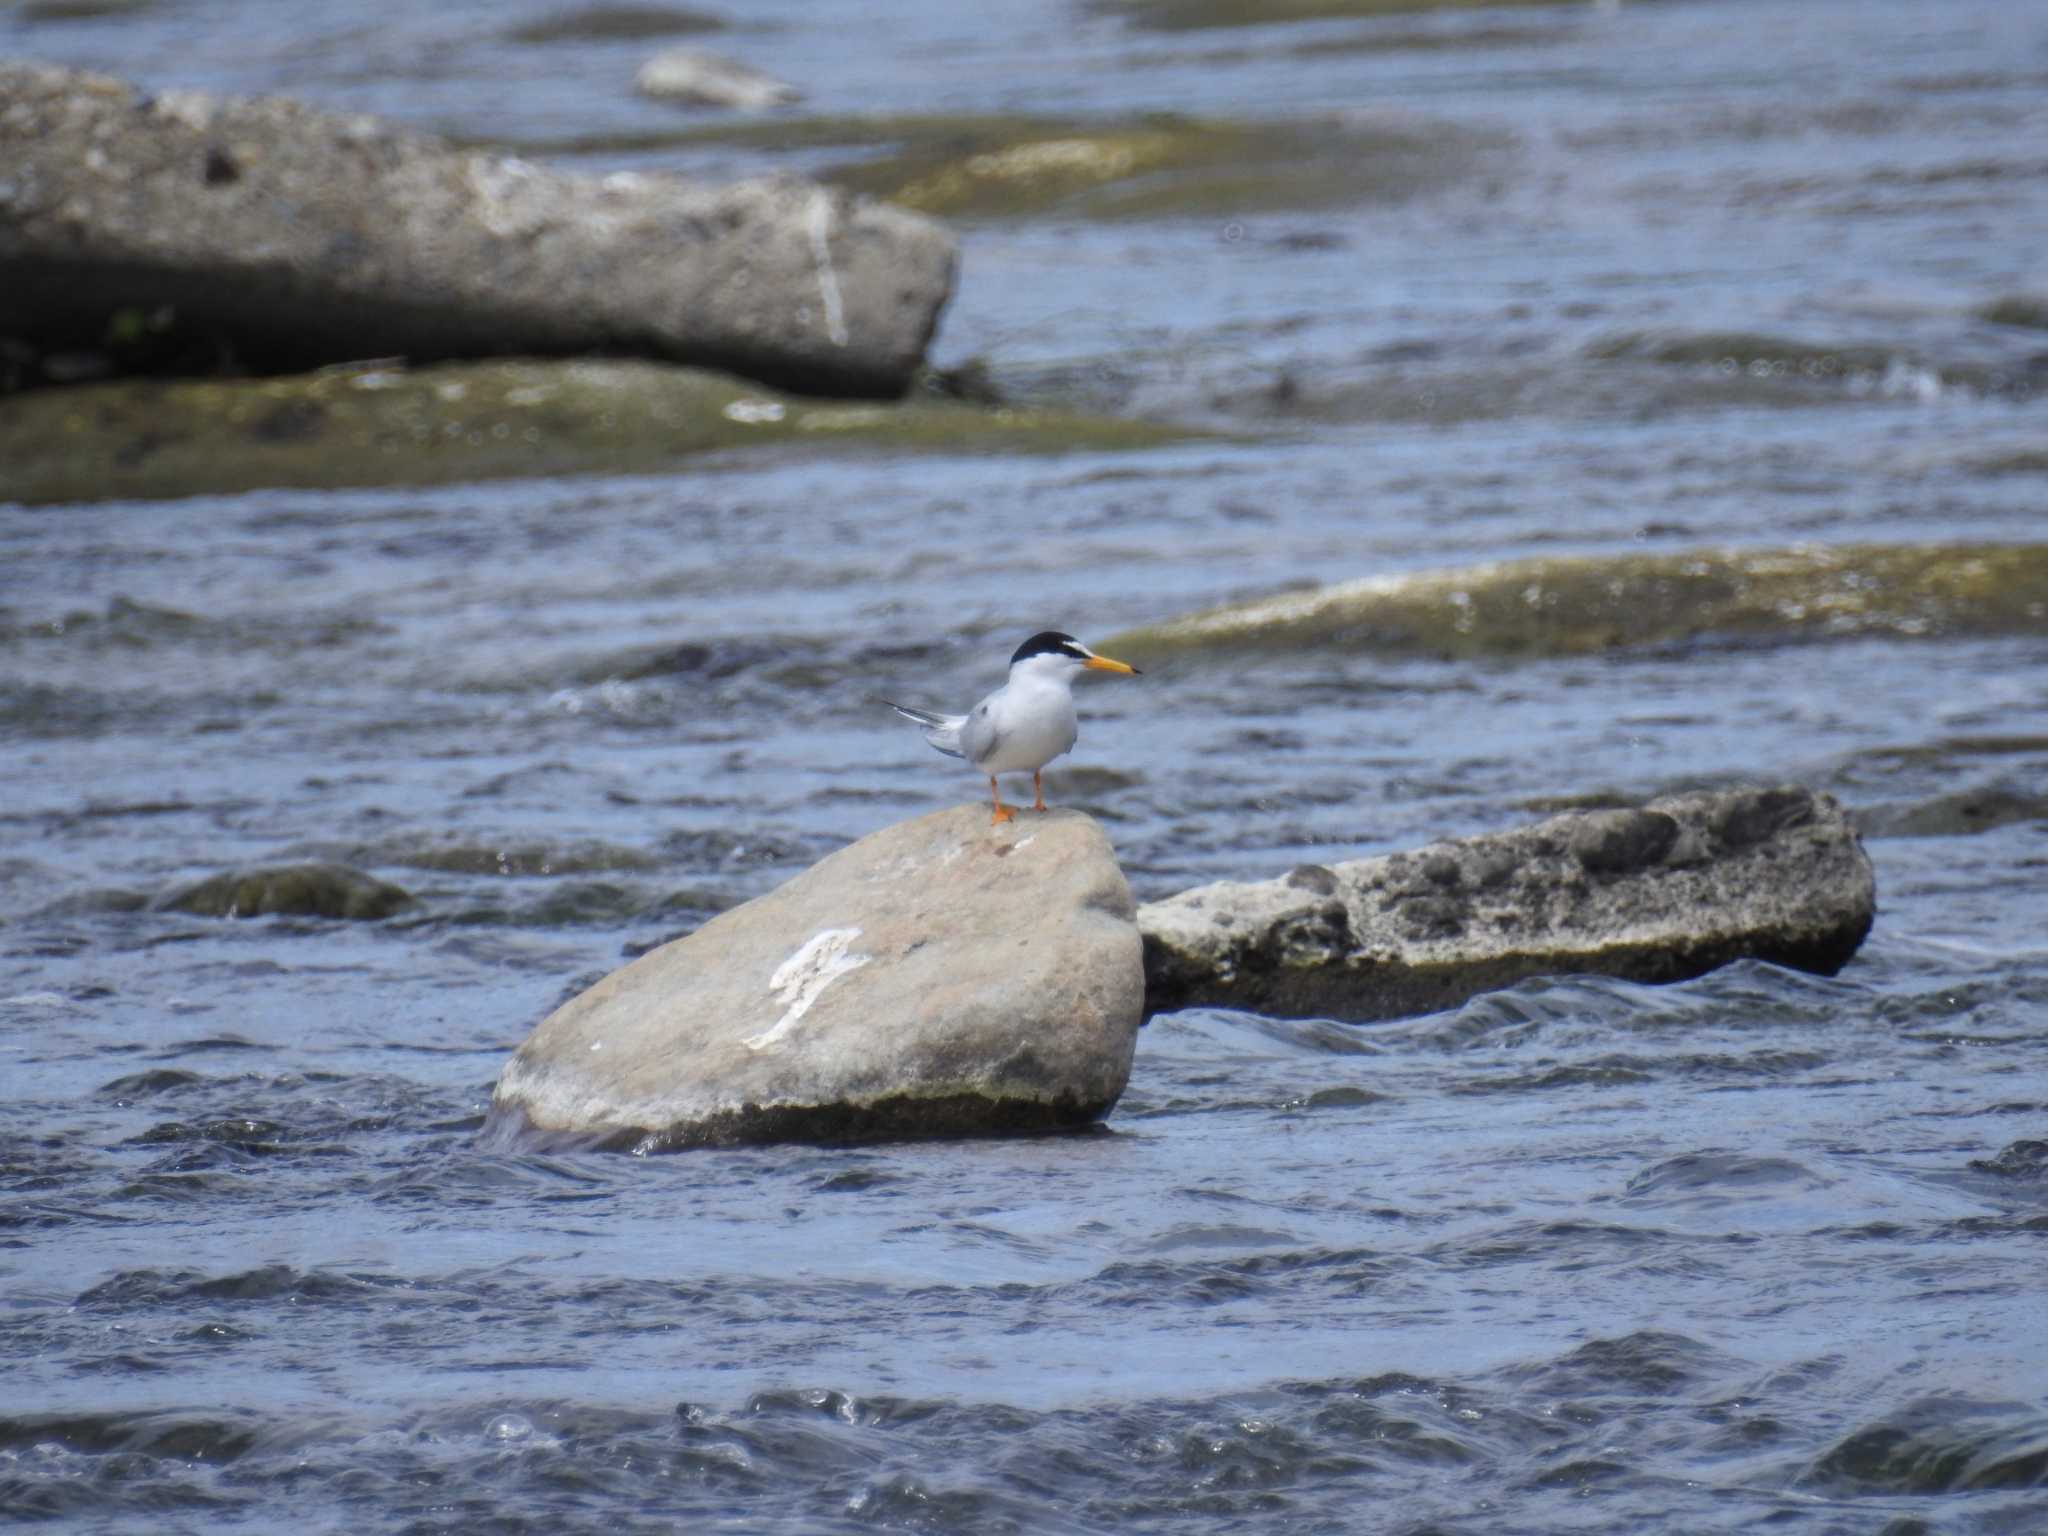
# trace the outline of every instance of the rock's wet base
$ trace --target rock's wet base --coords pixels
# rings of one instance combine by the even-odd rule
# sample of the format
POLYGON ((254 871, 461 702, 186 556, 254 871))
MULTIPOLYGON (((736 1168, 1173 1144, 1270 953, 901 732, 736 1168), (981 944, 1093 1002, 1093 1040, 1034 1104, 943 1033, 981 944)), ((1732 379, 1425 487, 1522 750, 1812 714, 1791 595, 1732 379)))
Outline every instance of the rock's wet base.
POLYGON ((635 1127, 605 1132, 574 1132, 536 1125, 520 1108, 494 1105, 479 1133, 478 1146, 483 1150, 527 1153, 624 1152, 636 1155, 724 1147, 765 1146, 786 1143, 831 1146, 1023 1136, 1082 1131, 1098 1126, 1115 1104, 1102 1100, 991 1098, 978 1093, 937 1097, 899 1095, 862 1103, 796 1107, 748 1104, 682 1127, 635 1127))

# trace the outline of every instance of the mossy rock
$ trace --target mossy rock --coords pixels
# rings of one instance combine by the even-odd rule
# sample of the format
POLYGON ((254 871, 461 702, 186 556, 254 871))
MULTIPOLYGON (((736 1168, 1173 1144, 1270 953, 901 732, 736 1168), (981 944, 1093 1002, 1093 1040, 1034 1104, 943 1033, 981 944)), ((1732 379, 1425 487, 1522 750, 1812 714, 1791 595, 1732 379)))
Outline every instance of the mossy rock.
POLYGON ((337 920, 375 921, 387 918, 411 903, 414 898, 401 888, 341 865, 326 862, 249 868, 221 873, 169 891, 152 903, 154 910, 184 912, 206 917, 313 916, 337 920))
POLYGON ((518 44, 543 45, 564 42, 642 41, 719 31, 727 24, 716 15, 684 8, 650 4, 617 3, 588 5, 547 15, 511 28, 504 34, 507 40, 518 44))
POLYGON ((1790 642, 1876 634, 1915 638, 1967 634, 2048 635, 2048 544, 1828 546, 1526 559, 1457 569, 1380 577, 1211 610, 1106 639, 1103 646, 1116 654, 1158 658, 1178 652, 1335 648, 1465 656, 1556 656, 1711 640, 1790 642))
POLYGON ((129 17, 155 8, 158 0, 25 0, 15 10, 16 19, 25 24, 109 20, 129 17))
POLYGON ((1567 0, 1097 0, 1090 9, 1123 18, 1134 25, 1162 32, 1244 27, 1282 23, 1351 20, 1424 12, 1491 9, 1509 5, 1558 5, 1567 0))
POLYGON ((319 488, 461 482, 528 475, 653 472, 718 450, 868 447, 922 452, 1111 451, 1154 447, 1191 435, 1167 426, 1044 409, 989 409, 952 401, 846 403, 786 395, 724 374, 660 363, 620 360, 532 361, 515 359, 412 369, 394 366, 331 370, 259 380, 131 381, 39 391, 11 398, 0 421, 0 498, 32 503, 166 497, 278 487, 319 488))
POLYGON ((1977 312, 1979 318, 1996 324, 2032 329, 2048 330, 2048 296, 2030 295, 2013 295, 2000 298, 1981 307, 1977 312))

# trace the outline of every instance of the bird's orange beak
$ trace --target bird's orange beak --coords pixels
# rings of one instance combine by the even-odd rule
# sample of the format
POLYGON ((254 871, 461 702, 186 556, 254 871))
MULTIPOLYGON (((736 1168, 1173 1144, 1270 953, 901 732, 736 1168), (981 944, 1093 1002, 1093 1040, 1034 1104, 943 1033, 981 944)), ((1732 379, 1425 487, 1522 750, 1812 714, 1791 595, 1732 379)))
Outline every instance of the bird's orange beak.
POLYGON ((1101 670, 1124 675, 1140 675, 1139 670, 1122 661, 1099 655, 1091 654, 1084 664, 1087 669, 1101 670))

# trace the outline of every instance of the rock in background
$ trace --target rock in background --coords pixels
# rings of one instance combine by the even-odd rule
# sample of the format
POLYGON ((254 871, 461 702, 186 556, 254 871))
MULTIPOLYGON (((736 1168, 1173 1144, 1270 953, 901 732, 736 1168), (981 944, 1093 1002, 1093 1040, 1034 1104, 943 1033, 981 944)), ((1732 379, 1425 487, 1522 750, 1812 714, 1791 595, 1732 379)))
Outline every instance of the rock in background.
POLYGON ((1208 610, 1108 637, 1104 644, 1154 657, 1329 648, 1461 657, 1580 655, 1648 645, 1697 643, 1702 636, 1735 637, 1747 642, 1874 635, 1896 638, 2048 633, 2048 543, 1803 545, 1542 557, 1371 577, 1208 610))
POLYGON ((675 48, 660 53, 643 65, 635 79, 635 88, 642 95, 683 106, 724 108, 746 111, 761 111, 802 100, 803 93, 792 84, 745 65, 698 48, 675 48))
POLYGON ((243 918, 280 915, 311 916, 350 921, 379 921, 412 904, 414 898, 401 888, 340 864, 320 862, 248 868, 226 872, 173 888, 151 902, 153 910, 186 912, 201 916, 243 918))
POLYGON ((1739 958, 1755 958, 1831 975, 1855 953, 1874 919, 1875 889, 1871 866, 1837 802, 1800 786, 1668 796, 1639 809, 1568 813, 1519 830, 1326 867, 1306 865, 1272 881, 1207 885, 1142 907, 1148 1014, 1199 1005, 1364 1022, 1431 1012, 1532 976, 1592 972, 1654 982, 1687 979, 1739 958))
POLYGON ((1109 451, 1152 447, 1176 439, 1173 429, 1144 422, 1036 409, 988 410, 928 396, 887 403, 804 400, 723 373, 633 359, 496 359, 412 368, 378 364, 263 379, 126 379, 11 396, 0 411, 0 501, 65 502, 123 497, 154 498, 279 486, 418 485, 519 475, 662 472, 677 469, 694 453, 800 444, 809 452, 879 446, 898 453, 1109 451))
POLYGON ((954 241, 927 218, 799 181, 778 179, 710 188, 635 173, 578 179, 510 157, 460 151, 365 118, 327 115, 284 100, 227 100, 187 91, 149 97, 109 78, 51 67, 0 64, 0 335, 46 356, 194 347, 257 372, 285 372, 388 354, 418 361, 513 354, 632 353, 726 369, 809 393, 900 394, 921 361, 953 282, 954 241))
POLYGON ((1085 814, 1057 811, 990 828, 985 806, 958 807, 884 829, 833 854, 790 882, 635 960, 552 1013, 519 1048, 499 1080, 483 1140, 495 1146, 605 1145, 659 1148, 787 1140, 842 1141, 1041 1130, 1085 1124, 1109 1112, 1127 1083, 1143 1006, 1144 978, 1130 892, 1103 832, 1085 814))

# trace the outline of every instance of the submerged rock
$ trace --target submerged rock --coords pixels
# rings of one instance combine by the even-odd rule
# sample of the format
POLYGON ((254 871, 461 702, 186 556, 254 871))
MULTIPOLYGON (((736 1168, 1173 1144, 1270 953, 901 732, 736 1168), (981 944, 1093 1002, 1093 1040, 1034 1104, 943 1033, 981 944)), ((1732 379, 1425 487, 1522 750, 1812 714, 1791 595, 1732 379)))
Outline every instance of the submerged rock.
POLYGON ((2002 783, 1973 786, 1917 802, 1898 802, 1860 807, 1852 817, 1857 831, 1866 838, 1949 837, 1979 834, 2015 824, 2048 823, 2048 795, 2002 783))
POLYGON ((789 178, 710 188, 645 174, 578 179, 509 157, 457 150, 365 118, 322 114, 288 101, 225 99, 182 90, 148 98, 109 78, 65 69, 0 64, 0 333, 49 355, 144 352, 161 365, 188 353, 261 372, 285 372, 355 359, 629 352, 729 369, 817 394, 899 394, 920 364, 953 281, 954 241, 928 219, 789 178))
POLYGON ((633 961, 553 1012, 520 1046, 499 1080, 483 1136, 493 1146, 601 1145, 655 1149, 786 1140, 844 1141, 1043 1130, 1085 1124, 1109 1112, 1127 1083, 1145 987, 1130 893, 1105 836, 1088 816, 1062 810, 990 828, 983 806, 947 810, 884 829, 830 856, 786 884, 633 961))
POLYGON ((1800 786, 1662 797, 1643 807, 1569 813, 1514 831, 1441 843, 1415 852, 1298 869, 1268 882, 1211 884, 1141 908, 1149 1013, 1201 1005, 1364 1022, 1431 1012, 1533 976, 1590 972, 1655 982, 1686 979, 1744 957, 1832 975, 1855 953, 1874 919, 1875 889, 1871 866, 1837 802, 1800 786))
POLYGON ((504 34, 508 41, 521 44, 542 45, 566 43, 630 41, 723 30, 727 24, 717 15, 681 7, 642 3, 598 3, 549 15, 515 26, 504 34))
POLYGON ((1759 388, 1786 402, 1800 398, 1799 391, 1817 388, 1854 398, 1887 397, 1925 400, 1951 390, 2024 401, 2035 396, 2048 381, 2048 364, 2012 346, 1997 348, 2004 356, 1942 360, 1923 357, 1906 347, 1865 343, 1837 344, 1764 334, 1733 332, 1634 332, 1607 338, 1590 346, 1588 356, 1602 361, 1651 363, 1701 371, 1728 384, 1736 398, 1756 398, 1759 388))
POLYGON ((687 106, 719 107, 757 112, 801 100, 803 94, 798 88, 764 72, 704 50, 679 47, 662 52, 646 62, 635 76, 635 89, 642 95, 687 106))
POLYGON ((1151 447, 1193 434, 1156 424, 1040 409, 988 410, 941 400, 864 403, 805 400, 709 371, 642 360, 477 361, 417 369, 379 365, 257 380, 129 380, 16 395, 0 413, 0 499, 36 503, 220 493, 260 488, 418 485, 533 475, 648 472, 672 468, 696 454, 749 447, 876 445, 907 451, 1114 451, 1151 447))
POLYGON ((1177 651, 1291 649, 1313 645, 1447 655, 1568 655, 1707 638, 1792 641, 1882 634, 1897 637, 2048 633, 2048 544, 1847 545, 1538 558, 1376 577, 1219 608, 1119 635, 1103 643, 1158 654, 1177 651))
POLYGON ((1089 9, 1123 17, 1134 25, 1161 31, 1175 31, 1265 26, 1289 22, 1325 22, 1441 10, 1457 10, 1510 5, 1563 4, 1566 0, 1093 0, 1089 9))
MULTIPOLYGON (((659 868, 661 860, 637 849, 593 839, 546 841, 477 841, 450 834, 419 830, 398 833, 375 842, 337 848, 341 857, 374 864, 465 875, 484 875, 516 878, 555 877, 610 873, 645 873, 659 868)), ((305 851, 329 851, 316 846, 305 851)))
POLYGON ((2014 294, 1987 303, 1977 311, 1979 318, 1995 324, 2038 330, 2048 330, 2048 295, 2014 294))
POLYGON ((337 919, 375 921, 388 917, 414 901, 411 895, 401 888, 342 865, 326 862, 259 867, 226 872, 168 891, 150 903, 154 910, 176 910, 209 917, 251 917, 267 915, 300 915, 337 919))
POLYGON ((1465 180, 1503 141, 1463 126, 1402 116, 1274 122, 1154 114, 1120 119, 975 118, 899 120, 900 146, 821 173, 833 184, 934 215, 988 219, 1041 215, 1102 219, 1235 214, 1404 200, 1465 180))
POLYGON ((24 0, 15 9, 15 19, 22 24, 110 19, 128 16, 152 8, 158 0, 24 0))
POLYGON ((1251 214, 1406 200, 1457 184, 1500 162, 1512 141, 1502 132, 1394 110, 1289 120, 1230 118, 1179 114, 913 113, 836 114, 524 137, 494 140, 500 150, 544 156, 647 154, 720 146, 803 158, 805 173, 829 184, 937 216, 995 219, 1045 215, 1090 219, 1251 214))

